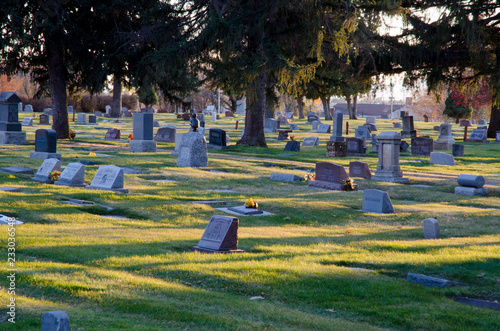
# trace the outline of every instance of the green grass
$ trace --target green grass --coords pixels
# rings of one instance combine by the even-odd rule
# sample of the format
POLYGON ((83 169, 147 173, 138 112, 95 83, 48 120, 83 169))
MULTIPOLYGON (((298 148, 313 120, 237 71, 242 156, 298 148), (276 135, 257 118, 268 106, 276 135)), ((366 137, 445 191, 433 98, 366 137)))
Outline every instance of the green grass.
MULTIPOLYGON (((303 120, 293 120, 303 129, 293 134, 297 140, 313 135, 320 136, 320 146, 303 148, 292 156, 281 156, 285 143, 268 139, 269 148, 234 146, 243 125, 236 132, 234 119, 221 119, 215 126, 227 130, 231 140, 230 150, 209 150, 209 167, 205 169, 177 168, 175 156, 169 155, 175 144, 159 143, 157 153, 129 154, 127 142, 101 141, 106 131, 87 126, 73 126, 79 132, 75 141, 58 141, 58 152, 63 153, 63 165, 82 159, 141 170, 143 174, 125 176, 125 187, 131 191, 129 195, 41 184, 30 180, 31 175, 12 175, 0 173, 0 186, 21 187, 24 193, 0 193, 0 213, 16 217, 27 223, 16 228, 17 289, 17 324, 6 323, 4 304, 0 310, 0 329, 40 330, 42 313, 52 310, 66 310, 73 330, 167 329, 178 330, 332 330, 390 329, 395 330, 500 330, 500 312, 484 308, 471 307, 453 301, 460 296, 496 301, 500 299, 500 175, 500 144, 465 143, 465 156, 457 159, 454 167, 430 165, 428 157, 402 153, 400 165, 412 184, 432 185, 426 188, 357 179, 360 190, 373 188, 385 190, 389 195, 397 213, 382 215, 360 212, 363 192, 333 192, 308 187, 302 182, 289 183, 269 181, 271 172, 293 173, 302 176, 318 162, 331 162, 346 166, 353 160, 367 162, 373 172, 378 162, 377 156, 338 158, 327 158, 325 146, 330 134, 311 133, 303 120), (249 197, 253 197, 262 209, 275 214, 267 217, 240 217, 239 246, 246 253, 229 255, 191 253, 191 247, 197 244, 211 215, 223 213, 207 205, 193 205, 190 201, 221 200, 231 205, 242 205, 249 197), (485 175, 489 194, 486 198, 455 195, 456 177, 461 173, 485 175), (429 288, 406 282, 408 271, 465 283, 467 287, 429 288), (421 222, 427 217, 437 218, 441 229, 441 240, 424 240, 421 222), (70 198, 93 201, 98 205, 82 207, 63 203, 70 198), (216 193, 215 189, 231 189, 237 193, 216 193), (107 157, 88 156, 90 152, 111 155, 107 157), (154 179, 167 179, 173 182, 153 183, 154 179), (110 211, 100 205, 112 207, 110 211)), ((28 143, 22 146, 0 146, 0 166, 20 165, 37 169, 43 161, 26 157, 34 148, 34 128, 26 128, 28 143)), ((154 114, 161 124, 175 124, 187 132, 186 123, 169 114, 154 114)), ((124 139, 132 132, 130 119, 105 124, 100 117, 100 125, 121 128, 124 139)), ((435 139, 434 123, 414 122, 419 136, 428 135, 435 139)), ((7 262, 7 227, 0 227, 1 260, 7 262)), ((378 120, 378 133, 393 129, 391 120, 378 120)), ((0 301, 5 304, 9 298, 5 281, 0 283, 0 301)), ((86 184, 90 183, 97 170, 98 166, 86 166, 86 184)), ((456 142, 462 143, 463 128, 453 125, 456 142)), ((350 137, 363 120, 350 121, 350 137)), ((6 279, 7 269, 1 268, 0 277, 6 279)), ((266 134, 266 138, 276 138, 277 134, 266 134)), ((208 117, 206 127, 214 127, 208 117)))

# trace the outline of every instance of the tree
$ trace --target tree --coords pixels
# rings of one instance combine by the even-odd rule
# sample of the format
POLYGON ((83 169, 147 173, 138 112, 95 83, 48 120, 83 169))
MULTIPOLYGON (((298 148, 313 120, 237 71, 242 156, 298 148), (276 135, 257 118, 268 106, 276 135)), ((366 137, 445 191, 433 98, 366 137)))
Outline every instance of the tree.
POLYGON ((158 98, 155 89, 152 85, 148 84, 144 84, 146 85, 141 86, 138 91, 139 98, 139 102, 144 103, 146 107, 146 111, 150 110, 150 106, 158 102, 158 98))
POLYGON ((467 106, 462 96, 456 92, 452 92, 448 97, 445 102, 445 108, 442 114, 449 117, 454 118, 456 123, 458 124, 460 119, 465 119, 469 118, 472 114, 472 109, 467 106))

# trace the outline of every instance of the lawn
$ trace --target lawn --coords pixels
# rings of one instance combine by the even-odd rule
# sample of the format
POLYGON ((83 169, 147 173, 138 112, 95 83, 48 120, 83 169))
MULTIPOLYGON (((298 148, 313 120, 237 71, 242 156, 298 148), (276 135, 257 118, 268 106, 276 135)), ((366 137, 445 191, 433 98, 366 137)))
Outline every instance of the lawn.
MULTIPOLYGON (((331 162, 348 167, 350 161, 365 161, 374 172, 379 159, 375 153, 362 157, 327 158, 325 145, 331 134, 312 133, 304 120, 292 120, 302 129, 291 134, 299 141, 308 136, 319 136, 320 147, 305 147, 291 155, 282 155, 285 142, 276 140, 277 134, 266 134, 268 148, 234 146, 243 127, 243 118, 224 118, 215 124, 207 117, 207 128, 216 127, 228 131, 231 141, 229 150, 209 150, 209 166, 205 168, 177 168, 172 143, 158 143, 157 153, 132 154, 128 150, 127 136, 132 132, 132 119, 122 119, 116 124, 99 117, 99 125, 122 129, 122 142, 102 141, 106 130, 70 124, 78 132, 75 141, 58 140, 58 152, 62 153, 63 165, 81 160, 91 160, 100 164, 86 167, 86 185, 90 183, 100 165, 113 165, 140 170, 143 174, 125 174, 125 186, 130 194, 123 194, 43 184, 29 180, 32 176, 0 173, 0 186, 21 187, 22 193, 0 192, 0 213, 18 218, 26 224, 16 226, 16 325, 7 322, 8 268, 0 268, 1 329, 40 330, 43 312, 63 309, 69 316, 72 330, 166 329, 179 330, 363 330, 368 329, 413 330, 500 330, 500 311, 475 307, 453 301, 459 296, 494 301, 500 300, 500 144, 463 143, 463 128, 453 125, 456 142, 465 145, 465 156, 455 158, 456 166, 431 165, 428 157, 401 153, 400 167, 410 181, 410 186, 355 178, 360 192, 337 192, 308 187, 305 182, 279 182, 268 179, 272 172, 289 173, 301 176, 314 171, 316 162, 331 162), (251 196, 261 208, 273 216, 239 216, 239 248, 246 252, 238 254, 203 254, 190 251, 199 241, 212 215, 227 215, 211 206, 190 203, 205 200, 222 200, 231 206, 242 205, 251 196), (387 191, 395 210, 395 214, 374 214, 361 211, 363 190, 372 188, 387 191), (455 195, 456 177, 462 173, 484 175, 489 193, 487 197, 455 195), (432 288, 406 282, 409 271, 468 284, 460 287, 432 288), (430 216, 440 221, 441 240, 424 240, 421 221, 430 216), (64 203, 71 198, 92 201, 99 205, 83 207, 64 203), (153 178, 170 180, 165 182, 152 182, 153 178), (90 156, 91 152, 107 156, 90 156)), ((29 152, 34 150, 34 131, 49 126, 22 127, 27 134, 27 145, 0 145, 0 167, 16 165, 37 169, 43 161, 29 158, 29 152)), ((186 132, 189 125, 170 114, 154 114, 161 124, 176 124, 179 132, 186 132)), ((437 139, 436 123, 414 122, 419 135, 437 139)), ((7 229, 0 227, 1 260, 7 265, 7 229)), ((394 130, 391 120, 377 120, 377 133, 394 130)), ((349 137, 364 120, 349 120, 349 137)))

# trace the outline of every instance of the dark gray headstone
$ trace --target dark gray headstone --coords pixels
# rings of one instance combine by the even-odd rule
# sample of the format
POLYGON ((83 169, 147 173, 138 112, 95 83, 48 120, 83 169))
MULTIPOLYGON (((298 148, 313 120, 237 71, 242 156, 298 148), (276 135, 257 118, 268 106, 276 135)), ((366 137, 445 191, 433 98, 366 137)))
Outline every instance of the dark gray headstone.
POLYGON ((351 161, 349 165, 349 176, 352 177, 358 177, 367 179, 371 179, 373 177, 372 176, 371 172, 367 163, 358 161, 351 161))
POLYGON ((327 141, 327 149, 326 156, 329 157, 343 157, 347 156, 347 144, 345 141, 339 142, 327 141))
POLYGON ((208 252, 233 252, 238 250, 238 225, 239 221, 238 218, 215 215, 211 217, 211 218, 197 246, 193 247, 193 250, 208 252))
POLYGON ((341 184, 343 180, 345 180, 349 178, 343 166, 328 162, 317 162, 316 165, 316 181, 323 181, 336 183, 341 184))
POLYGON ((122 130, 113 128, 108 130, 106 134, 104 139, 107 140, 119 140, 121 136, 121 131, 122 130))
POLYGON ((288 141, 284 149, 285 151, 289 151, 298 152, 300 151, 300 142, 298 141, 288 141))
POLYGON ((42 331, 70 331, 70 327, 69 318, 67 314, 63 311, 50 311, 52 312, 47 312, 42 315, 42 331))
POLYGON ((409 144, 405 141, 403 139, 400 143, 400 153, 408 153, 409 144))
POLYGON ((464 156, 464 145, 454 144, 452 146, 452 155, 455 157, 459 157, 464 156))
POLYGON ((94 115, 89 115, 89 116, 88 120, 89 124, 96 124, 97 122, 96 116, 94 115))
POLYGON ((470 136, 468 140, 475 141, 486 141, 487 139, 487 131, 482 129, 474 129, 470 136))
POLYGON ((49 122, 49 116, 45 114, 41 114, 39 117, 39 124, 43 125, 47 125, 51 124, 49 122))
POLYGON ((394 213, 394 209, 387 193, 383 191, 374 189, 369 189, 364 191, 363 198, 362 210, 367 212, 380 213, 394 213))
POLYGON ((344 139, 342 136, 342 129, 343 115, 341 111, 337 110, 334 114, 333 119, 333 123, 332 136, 330 137, 330 141, 344 141, 344 139))
POLYGON ((133 140, 153 140, 153 113, 133 113, 133 140))
POLYGON ((424 219, 422 224, 424 233, 424 238, 427 239, 439 239, 440 237, 440 233, 439 224, 437 220, 433 218, 426 218, 428 219, 424 219))
POLYGON ((19 109, 18 106, 21 100, 16 93, 12 92, 0 92, 0 131, 22 131, 22 125, 18 121, 18 113, 19 109))
POLYGON ((433 153, 433 147, 434 143, 432 138, 419 137, 417 138, 413 138, 411 141, 411 151, 412 155, 425 155, 429 156, 432 151, 433 153))
POLYGON ((290 130, 299 130, 299 128, 297 124, 290 124, 290 130))
POLYGON ((155 141, 160 142, 175 143, 176 127, 177 126, 171 125, 167 125, 169 126, 164 126, 159 128, 154 139, 155 141))
POLYGON ((348 137, 350 138, 346 138, 347 148, 347 156, 356 156, 365 155, 366 150, 364 146, 364 141, 362 138, 358 138, 348 137))
POLYGON ((366 141, 371 138, 371 133, 369 128, 365 126, 359 126, 359 127, 355 129, 355 138, 361 138, 365 140, 366 141))
POLYGON ((260 210, 255 208, 248 208, 244 205, 240 206, 232 207, 228 208, 228 210, 235 212, 239 214, 247 216, 263 214, 263 211, 260 210))
POLYGON ((56 153, 57 151, 57 135, 55 130, 49 129, 37 129, 35 133, 35 152, 56 153))
POLYGON ((209 148, 224 149, 228 148, 227 145, 226 131, 225 131, 221 129, 209 129, 209 144, 206 146, 209 148))
POLYGON ((467 298, 465 297, 458 297, 454 300, 457 302, 465 304, 472 306, 486 308, 494 309, 495 310, 500 311, 500 303, 484 300, 467 298))

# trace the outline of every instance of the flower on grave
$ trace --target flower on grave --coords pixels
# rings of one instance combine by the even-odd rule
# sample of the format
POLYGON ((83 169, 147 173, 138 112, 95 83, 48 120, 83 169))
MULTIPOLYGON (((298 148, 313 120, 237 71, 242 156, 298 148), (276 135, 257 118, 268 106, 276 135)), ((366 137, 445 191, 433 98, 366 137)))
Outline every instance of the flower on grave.
POLYGON ((55 170, 51 172, 50 171, 49 177, 52 181, 56 181, 58 180, 61 173, 60 171, 55 170))
POLYGON ((133 134, 129 134, 128 138, 129 140, 133 140, 133 134))
POLYGON ((70 140, 74 140, 76 135, 76 134, 75 130, 71 129, 69 131, 70 140))
POLYGON ((347 191, 353 191, 355 188, 353 184, 353 180, 349 178, 347 179, 342 181, 342 190, 347 191))
POLYGON ((90 151, 89 156, 97 156, 96 153, 92 152, 91 153, 90 151))
POLYGON ((245 204, 245 207, 248 208, 253 208, 257 209, 258 207, 258 203, 256 201, 251 198, 249 198, 245 204))
POLYGON ((315 180, 315 173, 309 173, 304 176, 304 180, 307 182, 311 180, 315 180))
POLYGON ((295 140, 295 136, 289 136, 290 140, 293 141, 295 140))

